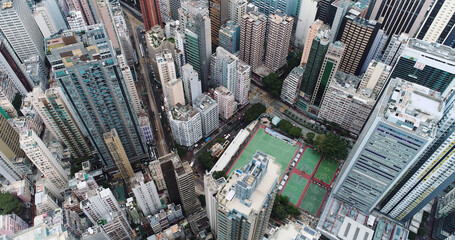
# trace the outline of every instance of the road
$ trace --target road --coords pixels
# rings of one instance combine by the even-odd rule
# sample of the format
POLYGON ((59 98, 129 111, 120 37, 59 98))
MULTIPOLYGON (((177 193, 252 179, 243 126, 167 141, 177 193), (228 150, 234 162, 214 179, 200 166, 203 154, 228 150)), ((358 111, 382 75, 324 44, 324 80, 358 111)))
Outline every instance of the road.
MULTIPOLYGON (((163 130, 163 126, 160 117, 160 112, 155 100, 155 96, 150 82, 151 78, 150 77, 148 60, 147 58, 143 58, 140 52, 140 47, 139 49, 141 35, 137 36, 139 31, 139 35, 141 30, 137 31, 137 29, 143 28, 143 23, 137 17, 137 11, 125 4, 121 4, 126 17, 124 17, 134 31, 132 31, 134 40, 134 44, 136 47, 136 51, 138 54, 139 67, 142 77, 138 76, 138 88, 140 89, 140 93, 144 93, 144 85, 147 93, 148 103, 147 105, 144 100, 143 102, 147 107, 149 117, 151 120, 154 119, 154 124, 155 129, 154 133, 154 137, 156 145, 158 157, 163 156, 170 152, 166 141, 166 135, 163 130)), ((140 94, 142 97, 144 96, 140 94)))

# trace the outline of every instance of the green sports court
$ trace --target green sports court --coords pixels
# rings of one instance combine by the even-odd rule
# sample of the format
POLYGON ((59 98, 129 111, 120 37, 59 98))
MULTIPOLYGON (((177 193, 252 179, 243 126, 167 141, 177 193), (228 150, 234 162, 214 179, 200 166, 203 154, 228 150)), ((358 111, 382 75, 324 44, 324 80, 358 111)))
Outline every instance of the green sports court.
POLYGON ((300 208, 315 216, 317 215, 318 211, 322 204, 324 200, 324 198, 327 192, 327 190, 313 183, 310 183, 309 187, 305 194, 305 195, 300 204, 299 208, 300 208))
POLYGON ((314 176, 315 178, 320 180, 328 184, 330 184, 334 176, 339 164, 338 161, 334 160, 330 158, 324 157, 321 162, 314 176))
POLYGON ((283 196, 288 196, 289 200, 292 204, 297 205, 300 198, 308 182, 308 180, 296 174, 292 174, 287 183, 285 187, 285 188, 281 194, 283 196))
POLYGON ((267 134, 263 128, 259 128, 254 136, 250 141, 228 173, 228 176, 233 171, 243 167, 248 164, 251 160, 253 156, 258 150, 263 152, 274 157, 276 162, 281 165, 281 176, 282 176, 293 157, 298 150, 299 146, 297 144, 293 146, 290 144, 284 141, 267 134))
POLYGON ((308 147, 307 147, 304 152, 297 166, 298 169, 310 175, 312 174, 314 170, 318 163, 321 156, 319 153, 312 149, 308 147))

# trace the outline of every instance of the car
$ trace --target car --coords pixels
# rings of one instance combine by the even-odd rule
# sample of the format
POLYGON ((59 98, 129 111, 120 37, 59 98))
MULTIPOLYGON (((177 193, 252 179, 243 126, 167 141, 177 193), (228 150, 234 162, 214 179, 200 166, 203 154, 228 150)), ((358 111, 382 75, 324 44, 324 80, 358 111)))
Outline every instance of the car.
POLYGON ((278 188, 278 189, 280 192, 283 188, 284 187, 280 185, 278 188))
POLYGON ((295 167, 296 163, 294 162, 290 165, 293 167, 295 167))

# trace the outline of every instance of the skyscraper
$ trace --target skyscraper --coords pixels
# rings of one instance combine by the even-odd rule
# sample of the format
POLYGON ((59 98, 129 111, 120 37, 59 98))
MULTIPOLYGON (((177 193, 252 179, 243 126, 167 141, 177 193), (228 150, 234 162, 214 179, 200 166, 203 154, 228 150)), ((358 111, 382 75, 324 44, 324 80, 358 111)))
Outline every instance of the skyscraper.
POLYGON ((112 192, 109 188, 103 188, 101 187, 97 189, 89 191, 86 196, 85 200, 81 201, 81 207, 84 213, 93 224, 97 224, 101 220, 105 218, 111 212, 121 212, 120 206, 117 200, 114 196, 112 192))
POLYGON ((393 78, 378 102, 363 130, 360 135, 359 139, 350 153, 347 161, 340 173, 340 177, 333 191, 335 197, 355 206, 362 211, 369 212, 375 208, 381 200, 397 184, 399 180, 418 159, 424 152, 434 138, 438 122, 443 115, 442 100, 435 92, 428 88, 399 79, 393 78))
POLYGON ((236 78, 237 68, 237 64, 238 58, 225 49, 221 47, 217 47, 216 52, 212 55, 211 62, 211 78, 212 82, 210 85, 214 87, 224 86, 231 91, 235 91, 236 78))
POLYGON ((134 177, 134 173, 129 160, 123 147, 116 129, 111 129, 111 131, 104 133, 104 140, 108 149, 109 149, 111 155, 124 180, 128 182, 130 178, 134 177))
POLYGON ((40 87, 35 87, 33 91, 30 95, 31 102, 36 110, 43 120, 46 126, 51 132, 55 136, 68 147, 71 153, 74 158, 83 158, 91 156, 91 150, 73 115, 74 111, 70 107, 60 88, 49 88, 44 93, 40 87))
POLYGON ((8 122, 6 118, 1 114, 0 115, 0 172, 8 181, 12 182, 20 180, 22 173, 19 169, 15 167, 12 160, 16 157, 20 158, 25 156, 24 151, 20 148, 19 135, 14 129, 8 122))
POLYGON ((185 64, 182 68, 182 78, 185 97, 186 102, 191 105, 202 93, 202 89, 201 82, 196 71, 194 71, 193 67, 189 64, 185 64))
POLYGON ((196 212, 200 207, 195 192, 195 182, 192 168, 190 167, 188 162, 176 161, 174 163, 175 175, 178 189, 182 205, 185 215, 190 215, 196 212))
POLYGON ((421 39, 428 42, 434 42, 443 44, 448 46, 455 47, 455 32, 454 28, 455 20, 455 10, 454 6, 455 2, 453 0, 451 1, 438 0, 433 3, 431 8, 422 25, 416 35, 416 38, 421 39))
POLYGON ((360 74, 363 64, 365 61, 379 29, 381 25, 379 22, 373 20, 369 21, 359 17, 357 12, 350 10, 348 14, 346 15, 340 28, 337 39, 346 45, 344 54, 339 67, 341 71, 351 74, 360 74), (352 32, 356 32, 356 34, 352 34, 352 32))
POLYGON ((158 159, 159 161, 159 165, 164 178, 165 183, 168 194, 169 200, 175 204, 181 204, 181 201, 179 193, 175 174, 174 167, 174 162, 180 161, 180 159, 177 153, 172 152, 168 154, 163 156, 162 156, 158 159))
POLYGON ((96 13, 97 23, 103 23, 105 28, 105 30, 109 38, 114 49, 119 49, 120 51, 119 39, 115 29, 117 27, 114 20, 113 15, 112 6, 111 8, 110 2, 107 2, 103 0, 89 0, 93 2, 91 4, 95 10, 92 10, 96 13))
POLYGON ((383 55, 382 60, 385 64, 391 66, 395 66, 395 64, 400 57, 402 52, 406 46, 409 38, 407 34, 403 33, 403 34, 391 36, 390 40, 385 50, 383 55))
POLYGON ((181 6, 181 1, 179 0, 169 0, 170 11, 171 17, 173 20, 177 20, 179 19, 179 15, 178 10, 181 6))
POLYGON ((75 112, 76 118, 82 123, 81 127, 88 135, 89 139, 100 157, 105 166, 114 166, 115 164, 103 139, 103 134, 115 128, 129 159, 141 158, 146 156, 145 142, 138 126, 137 119, 132 106, 123 77, 115 57, 102 25, 92 25, 83 31, 75 32, 68 31, 47 40, 46 45, 47 57, 53 68, 56 79, 75 112))
POLYGON ((239 49, 240 41, 240 25, 237 25, 234 21, 230 20, 229 20, 220 28, 219 33, 219 46, 222 47, 232 53, 236 53, 239 49))
MULTIPOLYGON (((300 66, 305 66, 308 61, 309 55, 312 48, 312 44, 314 39, 324 25, 322 21, 318 19, 312 23, 307 30, 309 32, 307 32, 304 44, 300 66)), ((323 27, 327 29, 327 26, 323 27)))
POLYGON ((176 143, 180 145, 189 147, 193 145, 197 142, 202 138, 202 132, 201 115, 194 108, 189 105, 183 105, 177 104, 174 109, 169 112, 169 119, 172 135, 176 143))
POLYGON ((364 73, 366 70, 369 64, 372 60, 380 60, 379 56, 382 55, 382 51, 385 47, 388 37, 388 36, 384 34, 384 32, 381 28, 377 33, 375 38, 368 52, 368 55, 366 56, 364 64, 362 66, 360 73, 364 73))
POLYGON ((221 87, 216 88, 214 92, 214 96, 216 101, 217 101, 219 108, 219 115, 222 119, 226 120, 232 117, 237 108, 234 93, 230 91, 230 90, 223 86, 219 86, 221 87))
POLYGON ((164 49, 162 53, 156 55, 155 57, 158 71, 157 74, 162 86, 164 87, 166 83, 174 79, 176 79, 176 74, 175 65, 173 59, 172 54, 169 49, 164 49))
POLYGON ((372 98, 376 99, 379 97, 382 90, 385 86, 389 75, 392 69, 392 67, 383 63, 375 61, 371 61, 367 69, 364 74, 360 83, 358 87, 358 91, 366 95, 370 95, 372 98))
POLYGON ((267 19, 265 15, 255 11, 253 11, 248 13, 242 17, 241 29, 240 42, 240 49, 239 58, 246 63, 251 66, 253 72, 257 68, 262 65, 262 62, 264 54, 265 35, 266 31, 267 19))
POLYGON ((301 0, 292 1, 288 0, 253 0, 252 2, 254 5, 258 7, 258 11, 268 16, 271 14, 273 14, 278 10, 285 14, 290 15, 297 16, 299 13, 300 7, 299 7, 301 0))
POLYGON ((281 167, 276 163, 273 157, 258 151, 247 165, 231 174, 225 185, 219 191, 217 197, 218 202, 216 223, 217 233, 217 238, 222 240, 253 239, 262 239, 268 224, 277 190, 277 186, 281 167))
MULTIPOLYGON (((300 2, 301 6, 300 7, 300 11, 297 15, 293 15, 295 18, 296 25, 294 37, 294 45, 299 48, 303 48, 306 47, 306 39, 308 39, 309 28, 313 23, 315 21, 318 7, 318 2, 311 0, 302 0, 293 2, 300 2)), ((310 46, 312 40, 314 36, 310 38, 310 46)), ((317 30, 314 32, 317 33, 317 30)), ((321 2, 323 1, 318 1, 321 2)))
POLYGON ((150 30, 153 26, 162 24, 160 9, 159 0, 139 0, 141 12, 144 20, 144 24, 145 30, 146 31, 150 30))
POLYGON ((131 181, 131 187, 137 202, 144 215, 147 216, 154 214, 161 208, 161 202, 157 190, 156 186, 152 179, 148 175, 146 179, 142 173, 143 172, 136 172, 134 177, 130 179, 131 181))
POLYGON ((290 104, 294 104, 297 100, 299 89, 305 69, 299 66, 293 69, 284 80, 283 82, 281 94, 280 96, 281 100, 290 104))
POLYGON ((129 96, 130 96, 132 105, 135 113, 137 115, 143 112, 141 101, 138 94, 136 87, 131 69, 128 66, 124 57, 124 55, 118 55, 117 57, 121 71, 127 90, 129 96))
POLYGON ((219 107, 216 101, 209 96, 205 93, 196 99, 193 103, 195 110, 199 112, 201 116, 202 128, 202 133, 203 137, 207 137, 216 130, 219 126, 219 107))
POLYGON ((165 83, 163 87, 164 94, 165 96, 165 100, 167 104, 168 109, 172 109, 173 108, 177 105, 185 105, 185 99, 184 92, 183 83, 181 78, 177 79, 175 78, 165 83))
POLYGON ((229 1, 217 0, 209 0, 209 12, 211 27, 211 31, 212 47, 214 48, 218 46, 219 44, 219 31, 221 26, 226 23, 227 20, 229 20, 229 1))
POLYGON ((409 39, 406 46, 391 73, 391 78, 397 77, 429 88, 437 92, 441 92, 443 97, 446 97, 455 85, 454 76, 455 78, 455 50, 446 46, 434 43, 430 43, 416 39, 409 39))
POLYGON ((244 105, 248 103, 248 94, 250 89, 251 77, 251 67, 244 62, 240 60, 238 61, 237 62, 237 72, 236 76, 235 93, 235 99, 239 105, 243 106, 244 105))
POLYGON ((247 13, 247 7, 248 1, 246 0, 230 0, 229 3, 229 19, 235 22, 235 24, 239 25, 240 26, 242 21, 242 17, 247 13))
POLYGON ((204 189, 206 205, 207 218, 209 219, 210 226, 213 234, 217 234, 218 233, 217 226, 217 204, 218 206, 217 195, 218 191, 224 186, 226 182, 225 178, 214 179, 212 173, 208 173, 204 175, 204 189))
POLYGON ((171 10, 170 1, 168 0, 158 0, 159 10, 161 21, 163 24, 163 25, 167 24, 171 21, 172 17, 171 14, 171 10))
POLYGON ((33 15, 36 22, 40 30, 44 37, 48 37, 52 34, 56 33, 60 30, 64 30, 67 29, 66 23, 60 10, 55 0, 47 0, 49 1, 44 1, 37 4, 34 11, 33 15), (49 8, 49 3, 56 4, 55 8, 49 8))
POLYGON ((265 66, 275 72, 286 64, 286 60, 288 53, 289 46, 294 20, 293 18, 282 13, 278 11, 273 14, 269 15, 268 19, 267 40, 266 50, 265 57, 265 66))
POLYGON ((68 10, 71 12, 72 11, 76 11, 80 13, 86 26, 92 25, 96 23, 97 20, 96 17, 92 11, 94 7, 91 1, 89 0, 67 0, 65 1, 68 6, 68 10))

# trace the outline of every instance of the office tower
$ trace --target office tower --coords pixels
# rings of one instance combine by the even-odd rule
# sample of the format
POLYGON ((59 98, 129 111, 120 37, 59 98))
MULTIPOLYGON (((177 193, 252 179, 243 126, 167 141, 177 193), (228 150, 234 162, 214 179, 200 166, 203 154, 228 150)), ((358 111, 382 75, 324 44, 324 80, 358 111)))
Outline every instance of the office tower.
POLYGON ((389 75, 392 69, 392 67, 383 63, 375 61, 371 61, 359 85, 358 90, 363 92, 363 94, 368 95, 375 99, 377 99, 385 85, 389 75))
POLYGON ((327 121, 336 123, 342 128, 357 136, 361 131, 370 114, 373 109, 376 102, 374 97, 363 91, 359 92, 356 88, 357 84, 359 84, 359 78, 353 77, 336 76, 327 87, 318 112, 318 117, 327 121))
POLYGON ((338 36, 340 27, 347 12, 350 8, 352 3, 348 0, 338 0, 332 3, 330 8, 334 8, 334 12, 335 11, 331 25, 331 33, 334 37, 338 36))
POLYGON ((33 14, 35 20, 40 30, 44 37, 48 37, 53 34, 61 30, 66 30, 67 28, 66 23, 58 5, 55 0, 47 0, 36 4, 35 10, 33 14), (49 4, 56 5, 50 8, 49 4))
POLYGON ((157 54, 155 58, 156 60, 158 77, 160 81, 162 86, 164 87, 166 83, 174 79, 176 79, 176 75, 175 66, 173 59, 172 54, 169 49, 165 49, 164 48, 163 53, 157 54))
POLYGON ((182 68, 182 77, 185 96, 185 99, 188 104, 193 104, 196 99, 202 94, 202 87, 201 82, 196 71, 195 72, 193 66, 189 64, 185 64, 182 68))
POLYGON ((119 41, 118 40, 118 36, 115 30, 116 26, 113 17, 113 11, 112 11, 110 3, 103 0, 90 0, 92 1, 92 5, 94 5, 94 9, 97 16, 97 22, 99 23, 103 23, 105 28, 105 30, 111 42, 113 48, 116 49, 120 49, 119 41))
POLYGON ((69 12, 70 11, 76 11, 81 13, 83 19, 86 26, 92 25, 96 23, 96 15, 92 12, 92 8, 95 8, 90 0, 66 0, 65 2, 67 3, 69 12))
POLYGON ((128 94, 130 97, 133 108, 136 115, 140 114, 144 110, 142 108, 141 101, 138 94, 133 76, 131 69, 127 66, 126 61, 123 55, 117 55, 117 57, 123 78, 124 78, 125 85, 127 89, 128 94))
POLYGON ((288 50, 294 21, 294 19, 278 11, 276 13, 270 14, 268 18, 267 43, 265 57, 265 66, 275 72, 286 64, 286 59, 288 54, 288 50))
POLYGON ((201 116, 202 128, 202 133, 203 137, 207 137, 216 130, 219 126, 219 108, 217 102, 205 93, 200 96, 193 102, 193 106, 195 110, 199 112, 201 116))
POLYGON ((453 1, 448 1, 438 0, 433 3, 424 21, 416 35, 416 38, 423 40, 427 42, 434 42, 443 44, 448 46, 455 47, 455 36, 454 25, 455 15, 454 17, 455 10, 454 6, 455 2, 453 1))
POLYGON ((240 59, 237 63, 236 83, 235 84, 235 100, 238 104, 242 106, 248 103, 248 94, 250 89, 251 77, 251 67, 242 61, 240 59))
POLYGON ((216 226, 218 239, 261 239, 267 227, 277 191, 277 186, 280 175, 281 166, 275 162, 275 158, 259 151, 256 152, 251 161, 238 172, 233 173, 218 193, 217 198, 218 201, 216 226))
POLYGON ((169 120, 173 137, 177 144, 189 147, 193 145, 201 139, 202 137, 201 115, 194 108, 189 105, 183 105, 177 104, 174 109, 169 112, 169 120))
POLYGON ((373 60, 380 60, 379 56, 382 54, 382 51, 385 47, 388 38, 387 34, 386 36, 381 28, 377 33, 375 38, 371 46, 367 56, 366 56, 364 64, 363 64, 361 69, 361 73, 364 73, 368 67, 370 62, 373 60))
MULTIPOLYGON (((188 20, 184 34, 186 40, 185 51, 188 63, 192 65, 198 74, 200 79, 201 79, 203 91, 208 91, 208 81, 210 65, 210 59, 212 50, 211 37, 210 23, 211 21, 208 15, 203 11, 197 13, 188 20)), ((215 33, 218 34, 218 31, 215 33)), ((199 4, 203 5, 202 3, 199 4)))
POLYGON ((178 162, 174 162, 175 175, 178 189, 184 212, 186 216, 188 216, 196 212, 200 207, 195 191, 195 182, 192 168, 190 167, 188 162, 176 161, 178 162))
POLYGON ((105 166, 114 166, 115 164, 103 139, 103 133, 115 128, 129 159, 133 160, 145 156, 146 152, 145 143, 138 127, 137 120, 119 67, 102 25, 94 25, 87 27, 84 31, 72 32, 68 31, 46 40, 47 57, 53 68, 56 80, 76 113, 76 119, 83 124, 79 126, 87 133, 90 141, 99 155, 101 160, 105 166))
POLYGON ((214 92, 214 97, 218 104, 219 108, 219 115, 222 119, 226 120, 232 117, 237 108, 237 103, 235 102, 235 98, 234 93, 230 91, 230 90, 223 86, 219 86, 221 87, 216 88, 214 92))
POLYGON ((318 78, 310 101, 310 105, 316 107, 320 106, 322 99, 324 96, 327 87, 333 79, 337 71, 342 57, 345 49, 345 45, 339 41, 334 42, 330 44, 328 48, 327 52, 324 58, 318 78))
POLYGON ((45 123, 47 129, 56 137, 69 148, 71 155, 75 158, 83 158, 91 156, 91 150, 73 115, 74 111, 70 107, 60 88, 49 88, 44 93, 40 87, 35 87, 32 93, 29 94, 32 104, 45 123))
POLYGON ((312 23, 308 29, 306 36, 303 50, 300 64, 301 66, 305 66, 308 61, 309 55, 312 48, 312 44, 314 39, 322 28, 329 28, 319 19, 318 19, 312 23))
POLYGON ((400 57, 402 52, 406 46, 407 42, 409 38, 407 34, 403 33, 399 35, 395 35, 391 36, 390 40, 386 48, 382 57, 382 61, 387 65, 391 66, 395 66, 395 64, 400 57))
POLYGON ((330 8, 332 4, 335 0, 320 0, 318 4, 318 8, 316 16, 316 19, 318 19, 322 20, 325 24, 329 24, 331 23, 330 14, 330 8))
POLYGON ((227 88, 231 91, 235 91, 237 64, 238 58, 225 49, 221 47, 217 47, 216 52, 212 55, 211 62, 211 79, 212 83, 210 85, 214 87, 223 86, 227 88))
POLYGON ((179 15, 178 11, 181 6, 181 1, 179 0, 169 0, 170 11, 170 15, 173 20, 179 20, 179 15))
POLYGON ((253 72, 255 69, 262 65, 263 56, 264 56, 265 35, 266 31, 267 19, 265 15, 255 11, 248 12, 248 13, 242 17, 241 29, 240 40, 240 49, 239 58, 246 63, 251 66, 253 72))
POLYGON ((298 5, 302 0, 293 1, 287 0, 253 0, 252 3, 257 7, 259 12, 265 14, 267 17, 268 15, 273 14, 278 10, 285 14, 290 15, 296 16, 299 12, 300 8, 299 8, 295 5, 298 5))
POLYGON ((240 38, 240 25, 237 25, 234 21, 230 20, 229 20, 222 26, 221 27, 219 31, 219 46, 227 50, 231 53, 235 54, 238 50, 239 52, 240 38))
POLYGON ((148 143, 152 142, 154 138, 153 137, 153 132, 151 127, 149 118, 146 113, 142 113, 138 115, 138 120, 139 126, 143 135, 145 139, 148 143))
POLYGON ((293 69, 284 80, 280 97, 282 101, 286 102, 292 105, 297 101, 297 99, 302 78, 305 69, 299 66, 293 69))
POLYGON ((209 219, 209 223, 213 234, 217 234, 217 204, 218 206, 217 198, 217 194, 220 189, 226 184, 226 182, 225 178, 214 179, 212 175, 212 173, 208 173, 204 175, 204 189, 206 204, 206 208, 207 218, 209 219))
POLYGON ((171 80, 165 83, 166 84, 162 87, 164 88, 165 101, 167 104, 168 109, 173 109, 176 105, 180 104, 181 105, 185 105, 185 99, 184 95, 182 79, 181 78, 177 79, 175 78, 171 80))
POLYGON ((142 173, 143 172, 136 172, 134 177, 130 179, 131 181, 131 187, 137 202, 144 215, 144 216, 148 216, 157 212, 157 210, 161 209, 161 204, 155 184, 152 179, 148 175, 146 179, 142 173))
POLYGON ((166 24, 172 20, 171 16, 170 7, 170 1, 168 0, 158 0, 159 9, 159 13, 160 15, 161 21, 163 25, 166 24))
POLYGON ((439 94, 428 88, 396 78, 392 78, 389 83, 387 88, 377 104, 359 137, 348 157, 333 191, 335 197, 354 206, 364 212, 371 212, 391 189, 397 184, 399 180, 425 151, 433 140, 437 128, 437 124, 443 114, 442 110, 442 100, 439 94))
MULTIPOLYGON (((300 0, 301 3, 299 15, 294 15, 296 18, 296 25, 294 37, 294 46, 295 46, 301 49, 306 47, 307 45, 308 34, 310 34, 310 27, 312 27, 316 18, 317 11, 318 7, 318 2, 311 0, 300 0)), ((314 36, 310 37, 310 41, 309 46, 311 46, 311 42, 318 30, 313 28, 314 36)), ((319 21, 322 26, 322 21, 319 19, 319 21)))
POLYGON ((141 12, 144 20, 144 23, 145 31, 149 31, 153 26, 162 24, 161 15, 159 7, 159 0, 139 0, 141 12))
POLYGON ((374 5, 369 6, 371 9, 370 20, 378 20, 383 19, 382 24, 382 28, 385 32, 386 35, 390 36, 394 34, 408 33, 410 36, 414 36, 423 22, 426 13, 433 1, 431 0, 419 0, 405 3, 398 1, 391 2, 386 0, 379 0, 374 2, 374 5))
POLYGON ((445 195, 444 194, 444 198, 438 200, 439 204, 439 207, 437 215, 447 215, 455 211, 455 189, 453 189, 445 195))
POLYGON ((350 10, 343 20, 337 39, 346 45, 344 54, 340 64, 340 70, 346 73, 359 75, 361 71, 362 65, 365 61, 367 57, 369 49, 371 48, 378 31, 381 26, 379 22, 373 20, 369 21, 359 17, 357 12, 350 10), (356 34, 352 34, 352 32, 356 32, 356 34))
POLYGON ((1 215, 0 218, 0 234, 2 235, 6 235, 10 237, 16 233, 28 228, 29 226, 25 221, 15 214, 9 214, 5 215, 1 215))
POLYGON ((441 92, 443 97, 447 96, 455 85, 454 76, 455 78, 455 50, 446 46, 434 43, 430 43, 416 39, 409 39, 407 44, 391 73, 391 78, 397 77, 429 88, 437 92, 441 92))
POLYGON ((172 152, 168 154, 163 156, 162 156, 158 159, 160 168, 163 175, 170 202, 174 203, 175 204, 180 204, 181 202, 177 184, 176 179, 174 168, 174 162, 177 162, 181 160, 177 154, 177 153, 172 152))
POLYGON ((307 64, 305 66, 305 70, 303 75, 302 82, 300 89, 303 93, 299 94, 304 97, 306 101, 310 101, 314 91, 320 72, 322 66, 324 62, 324 59, 331 41, 331 37, 329 34, 329 30, 328 26, 327 26, 320 29, 320 30, 312 42, 307 64))
POLYGON ((90 190, 92 191, 87 192, 85 200, 81 201, 81 207, 84 213, 92 223, 92 224, 96 224, 111 212, 121 212, 120 206, 118 202, 109 188, 104 188, 100 187, 95 190, 90 190))
POLYGON ((134 177, 134 173, 129 160, 123 146, 118 134, 115 128, 110 131, 105 133, 104 134, 104 140, 108 149, 109 149, 111 155, 115 163, 121 174, 123 179, 127 182, 132 177, 134 177))
POLYGON ((209 0, 209 12, 211 27, 212 48, 218 47, 219 43, 219 31, 221 26, 225 24, 228 19, 229 21, 229 1, 217 0, 209 0))
POLYGON ((63 191, 66 189, 68 181, 68 177, 66 172, 57 160, 51 153, 44 143, 39 137, 33 130, 28 130, 30 131, 20 133, 20 146, 27 156, 44 176, 46 180, 46 185, 49 189, 56 197, 61 198, 63 197, 63 191))
POLYGON ((82 13, 79 11, 71 11, 69 12, 68 13, 67 19, 68 25, 70 30, 78 31, 86 27, 87 25, 84 20, 82 13))
POLYGON ((246 0, 230 0, 229 3, 229 19, 235 22, 235 24, 239 25, 240 26, 242 21, 242 17, 247 13, 247 9, 248 1, 246 0))
POLYGON ((14 51, 22 63, 31 55, 39 55, 41 60, 44 61, 45 57, 43 36, 38 27, 25 0, 13 0, 15 1, 3 2, 0 11, 0 29, 4 36, 8 41, 14 51))
MULTIPOLYGON (((455 111, 454 106, 455 97, 452 92, 448 97, 442 110, 442 117, 438 124, 435 139, 416 160, 408 171, 401 178, 398 183, 388 194, 382 201, 380 205, 380 211, 392 217, 404 222, 409 220, 452 183, 455 176, 455 160, 452 156, 453 152, 453 143, 455 136, 453 125, 455 125, 455 111)), ((438 116, 435 112, 441 110, 441 105, 437 105, 433 104, 432 114, 438 116)), ((429 89, 433 97, 439 94, 429 89)), ((421 102, 421 105, 428 105, 432 104, 431 102, 421 102)))

